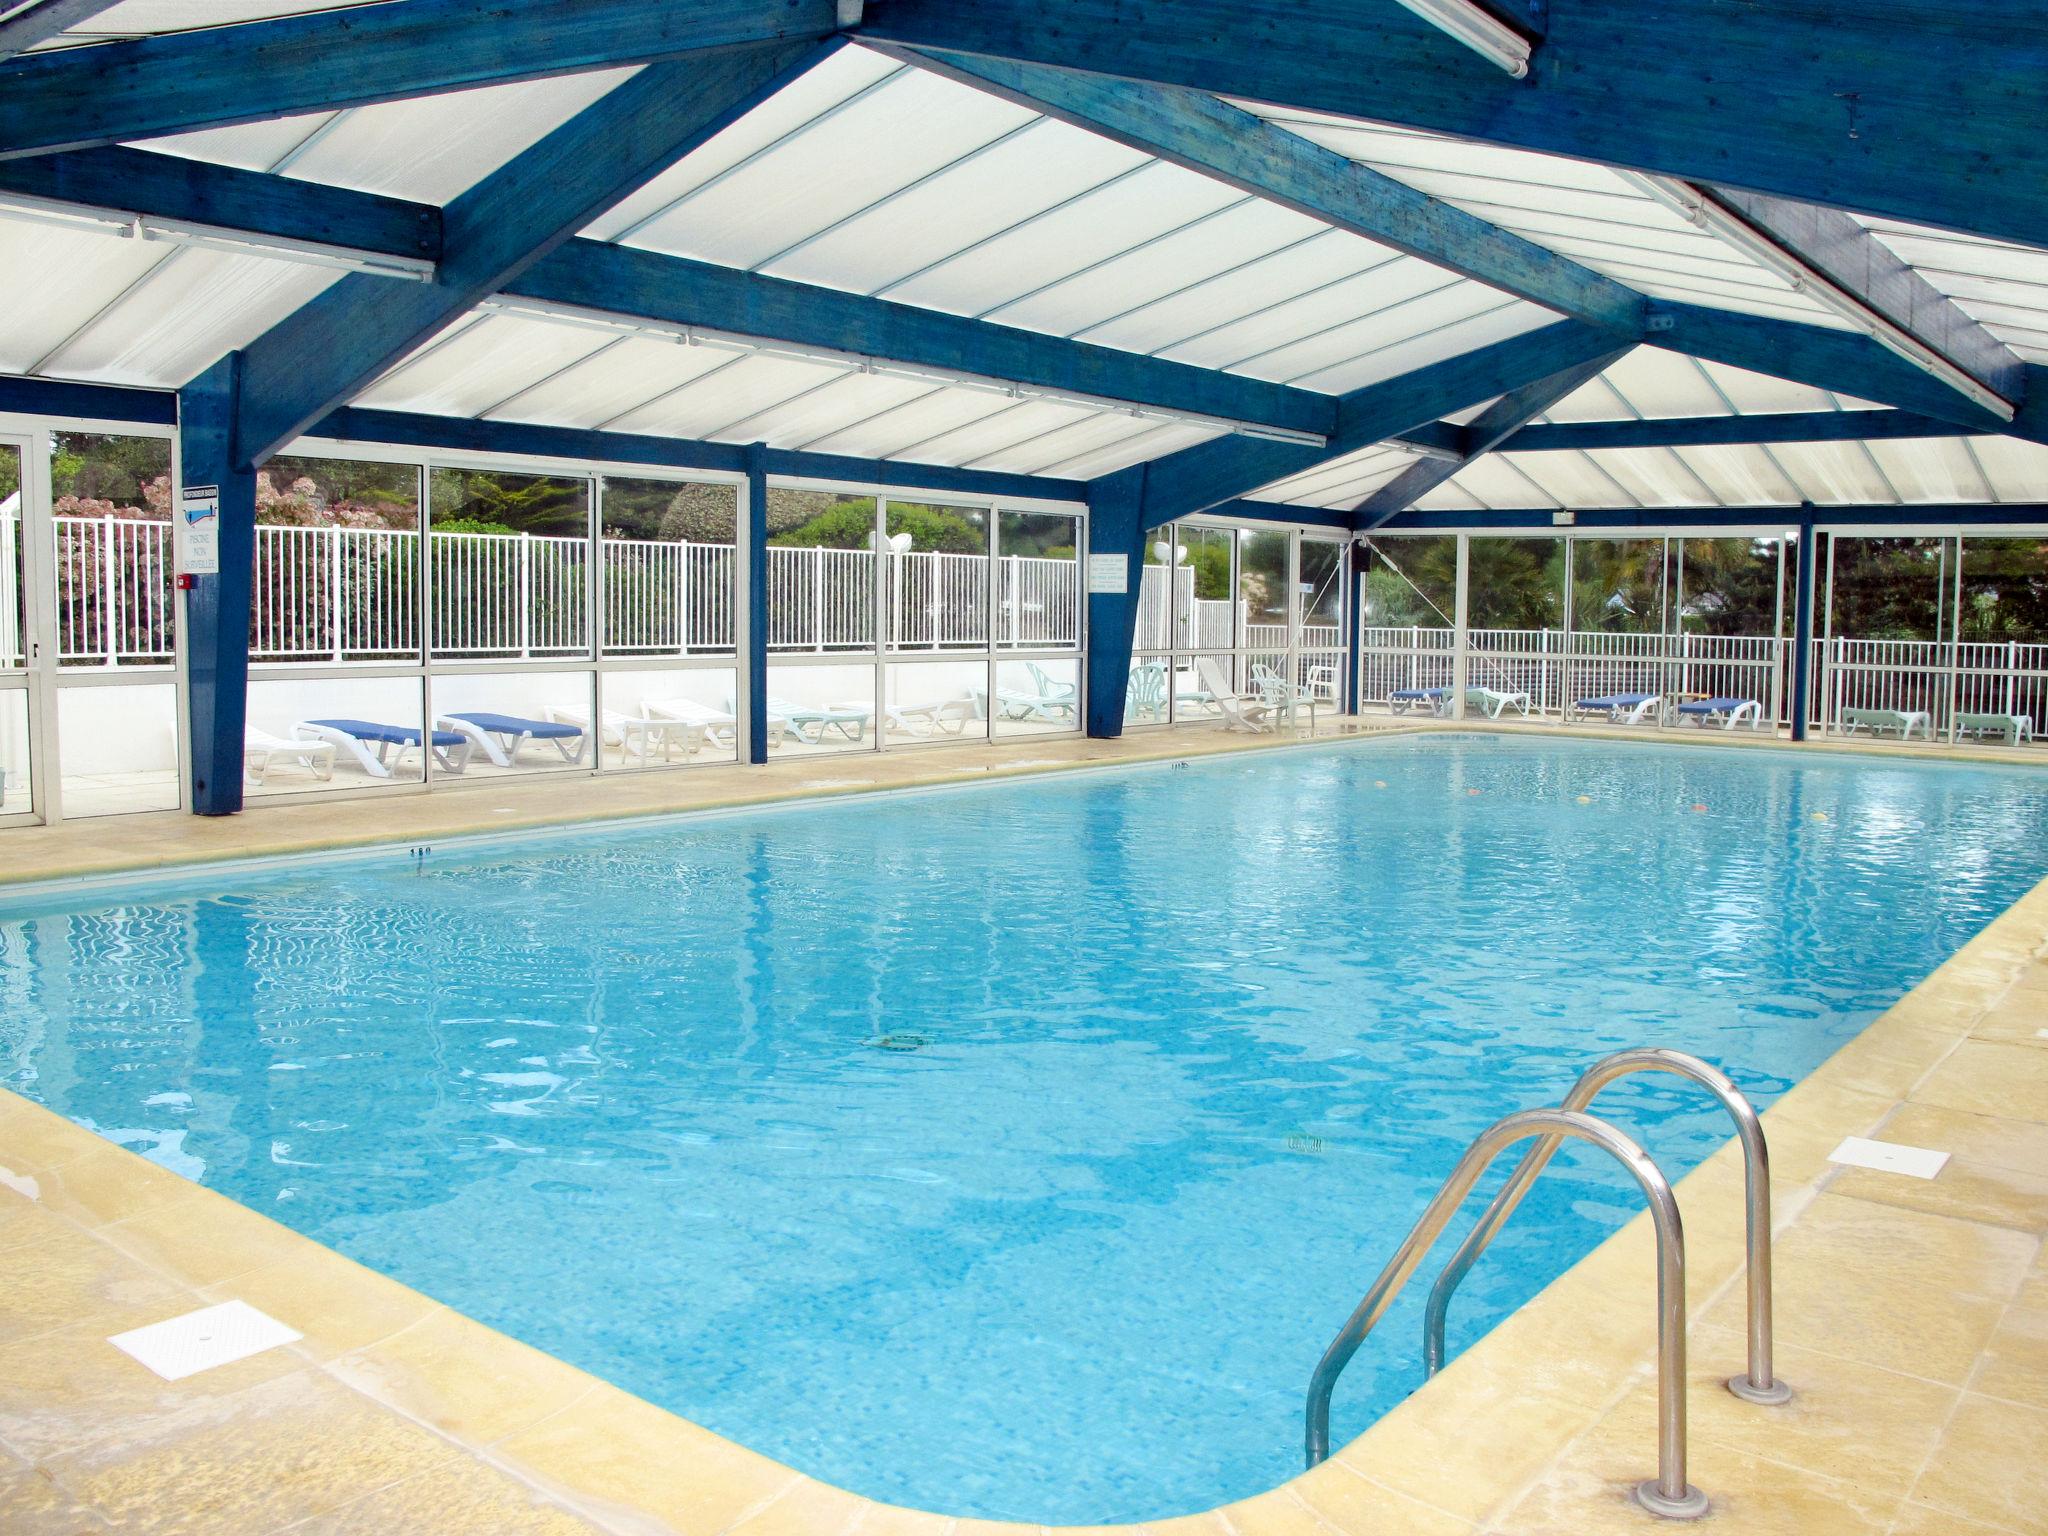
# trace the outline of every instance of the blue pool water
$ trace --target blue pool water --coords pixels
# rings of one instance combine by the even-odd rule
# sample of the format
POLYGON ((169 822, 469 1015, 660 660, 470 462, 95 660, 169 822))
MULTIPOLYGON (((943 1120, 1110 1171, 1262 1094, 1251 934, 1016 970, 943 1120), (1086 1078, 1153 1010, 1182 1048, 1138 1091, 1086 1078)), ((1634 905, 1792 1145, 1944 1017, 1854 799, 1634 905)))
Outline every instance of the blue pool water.
MULTIPOLYGON (((1507 1110, 1554 1100, 1594 1056, 1638 1042, 1698 1051, 1766 1102, 1822 1060, 2042 875, 2048 801, 2034 772, 1768 753, 1435 736, 600 832, 413 860, 400 855, 73 897, 0 923, 0 1081, 493 1325, 813 1474, 870 1495, 961 1514, 1049 1521, 1133 1520, 1185 1512, 1270 1487, 1298 1469, 1302 1391, 1321 1350, 1472 1134, 1507 1110)), ((1460 1295, 1453 1343, 1467 1344, 1634 1211, 1617 1173, 1568 1152, 1460 1295)), ((1676 1082, 1636 1078, 1602 1100, 1677 1176, 1725 1137, 1725 1121, 1676 1082)), ((1336 1435, 1347 1439, 1419 1382, 1419 1298, 1429 1267, 1339 1387, 1336 1435)))

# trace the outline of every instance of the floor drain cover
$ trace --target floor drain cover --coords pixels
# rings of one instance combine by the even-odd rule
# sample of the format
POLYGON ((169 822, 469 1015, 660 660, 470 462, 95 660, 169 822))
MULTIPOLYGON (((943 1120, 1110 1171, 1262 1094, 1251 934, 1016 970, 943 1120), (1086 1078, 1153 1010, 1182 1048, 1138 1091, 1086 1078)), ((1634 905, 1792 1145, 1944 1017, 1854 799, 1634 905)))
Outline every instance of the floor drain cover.
POLYGON ((927 1039, 921 1035, 906 1033, 887 1034, 870 1040, 866 1044, 878 1049, 900 1052, 910 1052, 923 1049, 928 1043, 927 1039))

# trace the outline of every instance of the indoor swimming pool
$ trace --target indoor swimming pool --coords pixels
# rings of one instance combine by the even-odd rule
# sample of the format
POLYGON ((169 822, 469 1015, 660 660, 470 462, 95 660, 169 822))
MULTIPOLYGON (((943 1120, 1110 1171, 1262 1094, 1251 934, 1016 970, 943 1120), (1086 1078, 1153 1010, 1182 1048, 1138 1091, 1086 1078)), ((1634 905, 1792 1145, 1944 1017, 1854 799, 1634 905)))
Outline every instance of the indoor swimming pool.
MULTIPOLYGON (((1124 1521, 1184 1514, 1277 1485, 1300 1469, 1302 1395, 1320 1353, 1475 1132, 1509 1110, 1555 1101, 1587 1062, 1622 1045, 1672 1045, 1723 1065, 1761 1106, 1798 1080, 2042 877, 2048 802, 2035 770, 1784 752, 1442 733, 605 828, 18 894, 0 912, 0 1083, 481 1320, 809 1474, 872 1497, 955 1514, 1047 1522, 1124 1521)), ((1451 1344, 1466 1346, 1634 1213, 1639 1200, 1612 1165, 1569 1148, 1459 1293, 1451 1344)), ((1631 1078, 1601 1101, 1676 1177, 1726 1138, 1726 1116, 1675 1079, 1631 1078)), ((1339 1386, 1333 1438, 1347 1440, 1421 1382, 1421 1283, 1377 1330, 1339 1386)))

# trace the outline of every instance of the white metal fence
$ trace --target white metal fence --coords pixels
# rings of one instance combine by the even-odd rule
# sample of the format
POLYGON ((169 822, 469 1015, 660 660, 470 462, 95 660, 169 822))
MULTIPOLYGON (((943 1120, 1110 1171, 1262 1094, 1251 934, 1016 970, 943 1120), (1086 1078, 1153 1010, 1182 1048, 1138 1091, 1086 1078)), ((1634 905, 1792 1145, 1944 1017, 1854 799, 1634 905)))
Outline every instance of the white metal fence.
MULTIPOLYGON (((432 534, 422 635, 420 536, 408 530, 262 525, 255 530, 250 650, 257 661, 343 663, 416 657, 427 643, 442 656, 537 658, 582 653, 589 644, 589 544, 579 538, 464 533, 432 534)), ((995 643, 1016 648, 1070 648, 1079 644, 1081 596, 1077 561, 910 552, 892 556, 886 643, 897 649, 983 648, 990 643, 989 580, 995 579, 995 643)), ((168 664, 174 656, 174 561, 170 523, 121 517, 55 518, 59 651, 65 665, 168 664)), ((612 654, 730 653, 736 646, 736 553, 730 545, 606 538, 601 544, 600 643, 612 654)), ((874 644, 874 554, 862 551, 772 547, 768 560, 769 645, 782 650, 864 649, 874 644)), ((12 574, 18 571, 19 512, 0 508, 0 655, 20 662, 20 641, 12 574)))

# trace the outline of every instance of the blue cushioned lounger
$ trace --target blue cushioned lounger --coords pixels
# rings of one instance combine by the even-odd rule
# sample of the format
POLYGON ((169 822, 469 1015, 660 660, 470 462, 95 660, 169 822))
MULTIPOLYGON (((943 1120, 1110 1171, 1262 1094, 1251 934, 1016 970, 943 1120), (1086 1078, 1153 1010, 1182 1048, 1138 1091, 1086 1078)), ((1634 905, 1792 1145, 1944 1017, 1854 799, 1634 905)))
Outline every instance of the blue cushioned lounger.
POLYGON ((1619 693, 1575 700, 1574 711, 1581 714, 1605 714, 1610 722, 1634 724, 1654 716, 1662 705, 1662 696, 1654 693, 1619 693))
POLYGON ((560 722, 526 718, 491 712, 479 711, 458 713, 438 717, 437 724, 450 726, 483 752, 492 763, 501 767, 511 767, 521 745, 528 740, 552 741, 564 762, 575 763, 582 759, 585 733, 581 727, 560 722))
POLYGON ((1451 691, 1447 686, 1423 689, 1401 689, 1392 691, 1389 695, 1390 709, 1396 713, 1406 713, 1411 705, 1421 705, 1434 710, 1449 697, 1451 691))
MULTIPOLYGON (((331 741, 373 777, 390 778, 393 760, 407 749, 421 746, 421 732, 416 728, 346 718, 302 721, 293 728, 297 737, 331 741)), ((461 733, 436 729, 429 734, 428 744, 439 767, 451 773, 462 773, 474 743, 461 733)))
POLYGON ((1703 726, 1717 722, 1725 729, 1731 729, 1746 717, 1754 728, 1762 728, 1761 705, 1758 701, 1731 697, 1716 697, 1708 699, 1688 701, 1677 705, 1677 712, 1681 719, 1689 719, 1703 726))

